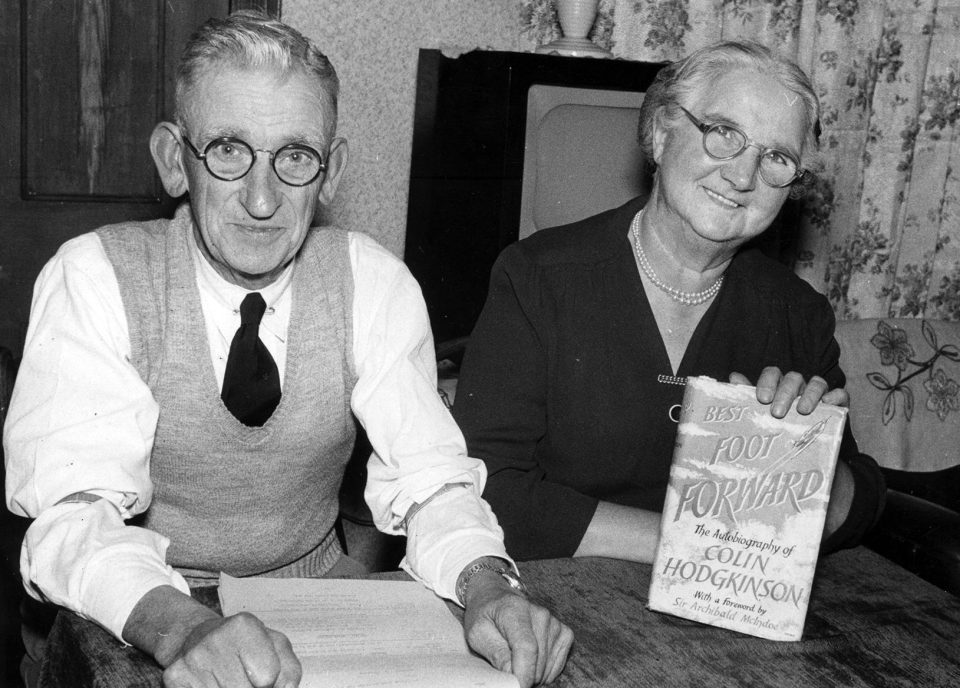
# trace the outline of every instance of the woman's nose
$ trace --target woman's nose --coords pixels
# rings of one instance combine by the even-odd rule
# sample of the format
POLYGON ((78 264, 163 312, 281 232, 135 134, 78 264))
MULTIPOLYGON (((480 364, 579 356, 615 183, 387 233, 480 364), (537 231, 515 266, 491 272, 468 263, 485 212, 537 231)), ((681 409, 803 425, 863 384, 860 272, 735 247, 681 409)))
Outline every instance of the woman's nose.
POLYGON ((738 190, 745 191, 753 189, 756 185, 758 175, 761 156, 759 151, 748 145, 742 152, 735 157, 724 162, 721 168, 721 175, 738 190))

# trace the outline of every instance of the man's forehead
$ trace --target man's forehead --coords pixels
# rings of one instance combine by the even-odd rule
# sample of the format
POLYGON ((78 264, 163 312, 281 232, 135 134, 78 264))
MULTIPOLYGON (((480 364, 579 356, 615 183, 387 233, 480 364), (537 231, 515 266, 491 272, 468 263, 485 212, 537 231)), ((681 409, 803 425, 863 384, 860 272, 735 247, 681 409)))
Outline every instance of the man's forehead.
POLYGON ((254 134, 268 132, 271 136, 319 139, 328 137, 327 127, 333 112, 329 97, 317 77, 301 71, 282 72, 269 68, 240 68, 228 65, 212 65, 199 73, 193 87, 183 93, 182 111, 188 128, 201 128, 207 133, 230 135, 254 134))

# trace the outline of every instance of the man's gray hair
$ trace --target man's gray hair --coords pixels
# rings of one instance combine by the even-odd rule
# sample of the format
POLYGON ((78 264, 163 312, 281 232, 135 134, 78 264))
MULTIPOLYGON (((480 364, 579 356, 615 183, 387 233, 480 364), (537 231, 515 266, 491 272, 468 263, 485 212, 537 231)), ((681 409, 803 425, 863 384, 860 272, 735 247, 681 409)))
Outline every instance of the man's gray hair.
POLYGON ((210 18, 192 35, 181 56, 176 79, 176 122, 183 123, 185 97, 206 69, 218 63, 241 69, 272 69, 282 76, 297 72, 316 77, 330 108, 330 125, 335 129, 339 88, 339 80, 333 65, 314 43, 297 31, 282 22, 256 10, 243 10, 230 14, 227 18, 210 18))
MULTIPOLYGON (((732 40, 721 42, 699 49, 683 59, 662 68, 645 95, 641 106, 638 125, 638 137, 642 153, 652 164, 654 121, 661 108, 665 123, 674 123, 686 117, 679 107, 733 69, 744 68, 773 76, 789 91, 798 95, 804 110, 804 158, 815 158, 819 145, 820 123, 820 103, 809 78, 795 62, 778 55, 762 44, 746 40, 732 40)), ((807 168, 816 161, 809 159, 801 163, 807 168)))

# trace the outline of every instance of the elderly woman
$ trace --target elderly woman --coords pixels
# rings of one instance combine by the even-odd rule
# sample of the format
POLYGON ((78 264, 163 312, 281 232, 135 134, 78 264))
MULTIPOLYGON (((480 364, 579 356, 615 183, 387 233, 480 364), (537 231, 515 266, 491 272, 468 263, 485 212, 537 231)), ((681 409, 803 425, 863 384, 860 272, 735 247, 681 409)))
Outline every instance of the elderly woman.
MULTIPOLYGON (((639 200, 570 225, 542 231, 505 249, 493 269, 489 295, 464 359, 454 412, 473 455, 485 460, 490 475, 484 492, 505 530, 507 549, 519 559, 577 556, 602 556, 650 562, 654 556, 685 376, 698 375, 757 385, 757 398, 781 418, 797 395, 800 413, 809 413, 818 403, 847 404, 830 303, 801 279, 746 244, 766 230, 816 153, 819 104, 808 78, 797 66, 753 42, 724 42, 701 50, 663 69, 642 103, 639 130, 641 148, 657 168, 647 204, 639 200)), ((832 490, 824 543, 826 550, 853 545, 872 524, 882 505, 883 482, 874 460, 859 453, 848 428, 832 490)))

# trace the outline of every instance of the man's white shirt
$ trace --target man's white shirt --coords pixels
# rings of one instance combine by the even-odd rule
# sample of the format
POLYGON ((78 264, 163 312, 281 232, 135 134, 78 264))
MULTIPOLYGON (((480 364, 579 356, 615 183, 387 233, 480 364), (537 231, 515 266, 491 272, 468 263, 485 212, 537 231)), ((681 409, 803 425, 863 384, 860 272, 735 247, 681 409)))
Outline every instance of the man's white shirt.
MULTIPOLYGON (((67 242, 44 268, 36 283, 24 354, 4 429, 7 506, 15 513, 36 519, 28 530, 21 553, 21 571, 32 594, 68 608, 103 625, 118 637, 134 605, 153 587, 170 584, 187 593, 187 582, 164 561, 168 540, 156 533, 123 522, 146 509, 153 495, 148 467, 159 410, 148 388, 130 361, 131 349, 126 318, 117 279, 96 233, 89 233, 67 242), (77 492, 96 495, 97 501, 59 501, 77 492)), ((365 495, 379 529, 409 537, 403 568, 444 597, 455 600, 455 579, 468 563, 481 556, 506 557, 501 531, 482 494, 486 473, 482 462, 467 456, 463 436, 437 394, 435 356, 429 323, 419 287, 402 262, 364 234, 349 233, 349 255, 353 279, 353 355, 358 380, 350 404, 373 446, 365 495), (404 518, 413 505, 428 502, 405 527, 404 518), (466 483, 430 499, 444 484, 466 483)), ((221 387, 230 343, 239 324, 239 305, 248 290, 224 281, 196 248, 194 262, 212 364, 221 387)), ((273 284, 259 290, 268 305, 259 335, 275 360, 283 381, 292 296, 292 264, 273 284)))

